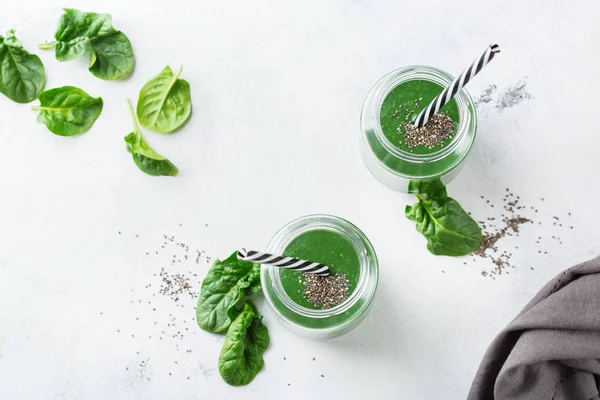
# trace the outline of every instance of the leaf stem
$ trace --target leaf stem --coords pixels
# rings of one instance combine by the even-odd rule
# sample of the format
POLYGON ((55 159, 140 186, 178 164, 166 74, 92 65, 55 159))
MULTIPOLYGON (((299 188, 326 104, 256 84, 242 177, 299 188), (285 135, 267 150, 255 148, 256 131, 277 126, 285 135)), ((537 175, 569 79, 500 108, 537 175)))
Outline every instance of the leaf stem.
POLYGON ((38 47, 39 49, 44 50, 48 50, 52 49, 56 47, 56 42, 44 42, 46 43, 39 44, 38 47))
POLYGON ((78 109, 82 109, 84 107, 50 107, 36 106, 32 106, 32 110, 42 110, 61 111, 66 111, 78 109))
POLYGON ((138 124, 136 116, 133 109, 131 101, 127 97, 126 101, 128 108, 130 112, 131 118, 132 118, 135 131, 140 132, 141 132, 141 130, 138 124))
POLYGON ((179 77, 182 72, 183 68, 183 66, 180 66, 180 67, 176 75, 174 80, 176 81, 179 77))

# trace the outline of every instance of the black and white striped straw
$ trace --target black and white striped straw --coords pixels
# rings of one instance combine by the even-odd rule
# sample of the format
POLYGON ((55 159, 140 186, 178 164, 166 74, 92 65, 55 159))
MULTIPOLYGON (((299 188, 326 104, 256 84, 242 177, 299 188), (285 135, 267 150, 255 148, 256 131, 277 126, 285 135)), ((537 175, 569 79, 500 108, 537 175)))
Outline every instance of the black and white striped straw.
POLYGON ((320 276, 329 276, 330 272, 329 268, 327 265, 300 259, 275 255, 256 251, 243 249, 238 250, 237 256, 239 260, 252 262, 261 264, 272 265, 276 267, 294 270, 314 274, 320 276))
POLYGON ((488 47, 483 54, 479 57, 464 71, 447 86, 417 117, 414 122, 414 127, 422 127, 430 120, 432 116, 439 112, 442 107, 449 102, 452 97, 461 89, 493 59, 496 54, 500 52, 500 48, 496 43, 488 47))

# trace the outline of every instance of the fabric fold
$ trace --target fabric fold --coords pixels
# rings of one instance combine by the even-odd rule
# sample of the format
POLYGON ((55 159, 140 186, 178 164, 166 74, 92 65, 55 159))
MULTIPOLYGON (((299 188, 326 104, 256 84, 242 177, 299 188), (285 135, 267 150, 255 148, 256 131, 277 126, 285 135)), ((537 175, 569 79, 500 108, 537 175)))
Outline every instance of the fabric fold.
POLYGON ((494 340, 486 352, 474 379, 467 400, 600 400, 600 256, 566 270, 545 285, 517 316, 494 340))

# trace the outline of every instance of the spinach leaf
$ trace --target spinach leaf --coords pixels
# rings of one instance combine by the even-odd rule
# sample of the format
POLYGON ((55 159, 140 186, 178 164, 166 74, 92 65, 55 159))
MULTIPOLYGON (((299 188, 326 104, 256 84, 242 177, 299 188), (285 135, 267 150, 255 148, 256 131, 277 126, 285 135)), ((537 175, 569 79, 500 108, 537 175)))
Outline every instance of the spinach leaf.
POLYGON ((478 225, 462 208, 456 200, 446 196, 430 196, 426 198, 421 195, 417 195, 418 203, 412 206, 406 206, 405 213, 407 218, 416 222, 416 229, 427 238, 427 249, 433 254, 437 255, 460 256, 469 254, 480 246, 482 239, 482 232, 478 225))
POLYGON ((66 86, 48 90, 41 93, 39 97, 40 105, 32 107, 33 110, 39 110, 38 122, 45 124, 52 133, 62 136, 70 136, 83 133, 89 130, 100 115, 103 108, 103 102, 100 97, 94 98, 81 89, 70 86, 66 86))
POLYGON ((138 168, 147 174, 154 176, 176 176, 179 172, 178 168, 167 159, 156 152, 144 139, 138 124, 130 102, 127 100, 134 126, 134 131, 128 135, 124 139, 127 144, 127 151, 132 154, 134 161, 138 168))
POLYGON ((196 310, 197 323, 205 331, 218 333, 227 329, 238 314, 245 299, 252 294, 260 289, 260 266, 246 261, 237 260, 237 252, 235 252, 224 261, 216 260, 204 279, 202 283, 196 310))
POLYGON ((132 73, 134 65, 134 58, 131 44, 126 35, 112 27, 112 22, 110 14, 100 14, 88 12, 83 12, 73 9, 65 9, 56 32, 54 42, 39 45, 40 49, 46 50, 54 48, 57 61, 70 61, 86 53, 90 53, 89 71, 97 77, 106 80, 112 80, 123 79, 132 73))
POLYGON ((128 76, 132 72, 134 65, 134 59, 132 47, 130 42, 126 35, 121 32, 117 32, 111 35, 96 38, 92 40, 94 52, 90 62, 89 70, 95 76, 101 79, 108 80, 113 80, 122 79, 128 76))
POLYGON ((45 86, 45 76, 44 67, 39 57, 29 53, 23 48, 22 44, 15 36, 14 30, 9 30, 5 37, 0 36, 0 93, 2 93, 12 100, 18 103, 28 103, 36 99, 45 86))
POLYGON ((174 131, 181 127, 191 115, 191 109, 190 86, 188 82, 179 78, 183 68, 180 68, 176 76, 168 65, 156 76, 148 81, 141 89, 137 106, 137 114, 141 125, 147 128, 158 132, 169 133, 174 131))
POLYGON ((60 20, 55 36, 56 41, 48 44, 39 45, 40 48, 45 50, 55 48, 55 54, 58 61, 70 61, 82 55, 87 52, 93 53, 93 47, 91 43, 92 38, 111 35, 117 32, 112 26, 110 15, 85 12, 66 8, 60 20))
POLYGON ((261 370, 264 366, 264 362, 263 355, 269 345, 270 341, 268 330, 261 322, 262 316, 256 312, 254 306, 250 303, 245 303, 242 311, 231 324, 226 335, 224 344, 221 352, 219 358, 218 366, 219 372, 224 381, 233 386, 241 386, 250 383, 261 370))

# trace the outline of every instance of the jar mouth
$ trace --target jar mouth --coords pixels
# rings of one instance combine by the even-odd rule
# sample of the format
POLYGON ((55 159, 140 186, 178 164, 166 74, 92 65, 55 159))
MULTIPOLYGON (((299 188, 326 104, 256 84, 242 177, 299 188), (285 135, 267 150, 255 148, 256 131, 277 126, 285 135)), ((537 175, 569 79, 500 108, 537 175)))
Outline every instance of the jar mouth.
MULTIPOLYGON (((326 318, 341 314, 354 306, 360 299, 367 285, 369 277, 369 267, 368 252, 364 242, 365 236, 355 225, 341 218, 329 215, 317 214, 302 217, 292 221, 279 230, 267 246, 267 252, 281 255, 292 241, 306 232, 317 230, 324 230, 336 233, 345 238, 352 246, 356 253, 359 260, 360 268, 359 280, 349 297, 341 303, 331 308, 325 309, 311 309, 300 305, 292 300, 285 291, 281 283, 280 274, 281 269, 270 265, 262 265, 263 272, 267 274, 272 284, 271 286, 275 294, 285 307, 297 314, 304 317, 315 318, 326 318)), ((269 291, 264 291, 268 302, 273 306, 269 291)), ((263 285, 267 283, 263 280, 263 285)))
POLYGON ((377 139, 387 151, 401 159, 415 163, 432 162, 440 160, 453 152, 463 140, 468 139, 468 132, 475 120, 475 114, 469 110, 474 109, 472 99, 469 93, 463 87, 453 98, 457 104, 459 115, 457 130, 450 144, 434 152, 426 154, 411 153, 396 146, 387 139, 381 127, 381 109, 384 101, 391 91, 401 84, 413 80, 425 80, 445 87, 453 81, 454 77, 446 72, 437 68, 421 65, 411 65, 393 71, 383 77, 374 87, 380 86, 374 96, 372 113, 374 121, 373 128, 377 139))

